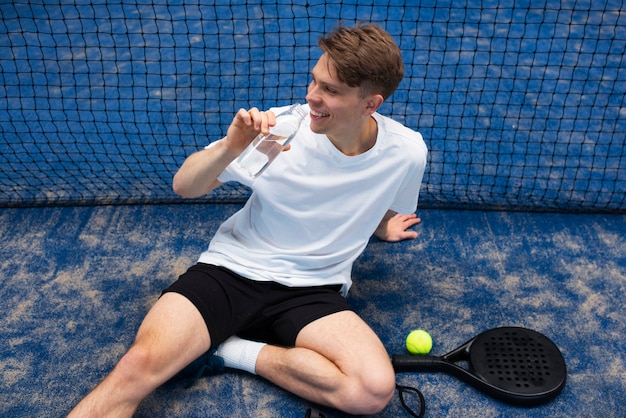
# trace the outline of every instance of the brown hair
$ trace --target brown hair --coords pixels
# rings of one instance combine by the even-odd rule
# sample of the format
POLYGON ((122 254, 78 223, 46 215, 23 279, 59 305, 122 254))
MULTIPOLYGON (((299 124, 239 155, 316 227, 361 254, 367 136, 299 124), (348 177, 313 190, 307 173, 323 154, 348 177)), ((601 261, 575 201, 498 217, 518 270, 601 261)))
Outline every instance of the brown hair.
POLYGON ((370 94, 381 94, 385 100, 395 91, 404 75, 404 67, 401 52, 391 35, 379 26, 374 24, 359 24, 354 27, 339 26, 325 37, 319 38, 319 45, 333 63, 337 71, 340 81, 352 87, 360 87, 363 95, 370 94))

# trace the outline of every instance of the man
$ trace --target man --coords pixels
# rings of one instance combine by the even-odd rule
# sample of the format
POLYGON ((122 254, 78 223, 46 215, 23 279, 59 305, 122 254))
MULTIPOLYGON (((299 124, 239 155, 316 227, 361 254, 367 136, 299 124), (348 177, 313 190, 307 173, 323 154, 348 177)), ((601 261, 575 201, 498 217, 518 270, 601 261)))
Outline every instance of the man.
POLYGON ((233 162, 259 132, 267 133, 275 123, 275 113, 241 109, 235 116, 225 138, 188 157, 174 178, 173 191, 185 197, 200 197, 227 181, 238 181, 254 189, 246 205, 222 225, 199 261, 167 289, 149 312, 137 333, 136 341, 114 369, 72 412, 77 416, 131 416, 143 398, 197 358, 209 352, 211 364, 222 364, 257 374, 306 399, 353 414, 373 414, 385 408, 395 391, 395 375, 386 349, 372 330, 348 305, 344 297, 351 284, 351 266, 373 234, 386 242, 417 238, 417 233, 408 229, 420 222, 414 213, 428 152, 420 134, 376 113, 382 103, 396 89, 404 74, 401 53, 389 34, 374 24, 341 27, 319 41, 323 54, 313 69, 307 97, 309 113, 290 147, 256 181, 249 178, 233 162))

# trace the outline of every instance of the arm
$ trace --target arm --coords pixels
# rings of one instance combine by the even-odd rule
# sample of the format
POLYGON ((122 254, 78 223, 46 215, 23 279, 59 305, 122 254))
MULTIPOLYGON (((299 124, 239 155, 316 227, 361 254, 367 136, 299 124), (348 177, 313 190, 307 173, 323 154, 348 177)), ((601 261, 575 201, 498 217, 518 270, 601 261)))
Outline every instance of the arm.
POLYGON ((178 195, 191 198, 205 195, 222 184, 216 179, 230 163, 239 156, 252 140, 261 132, 265 134, 269 133, 269 128, 275 124, 275 115, 271 112, 260 112, 257 108, 247 110, 241 109, 235 116, 228 130, 226 137, 212 147, 197 152, 188 157, 175 175, 173 181, 173 190, 178 195))
POLYGON ((415 225, 419 224, 422 220, 415 214, 400 214, 390 210, 388 210, 375 231, 374 234, 379 239, 390 242, 395 242, 407 239, 414 239, 418 236, 417 232, 408 229, 415 225))

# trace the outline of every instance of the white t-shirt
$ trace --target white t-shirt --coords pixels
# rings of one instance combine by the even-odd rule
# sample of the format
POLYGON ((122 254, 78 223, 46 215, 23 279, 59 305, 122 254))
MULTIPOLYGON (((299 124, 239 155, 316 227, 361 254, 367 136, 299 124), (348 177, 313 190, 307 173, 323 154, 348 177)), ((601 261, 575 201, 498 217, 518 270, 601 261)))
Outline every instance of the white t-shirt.
POLYGON ((313 286, 341 284, 344 296, 350 289, 352 264, 364 249, 388 209, 401 213, 412 213, 416 210, 420 186, 426 164, 427 148, 420 134, 377 112, 374 117, 378 125, 377 143, 365 153, 355 156, 347 156, 339 151, 324 134, 314 134, 310 129, 308 116, 303 122, 288 151, 281 153, 259 178, 252 180, 234 162, 217 178, 222 182, 236 181, 251 187, 253 192, 244 207, 221 225, 206 251, 201 254, 199 262, 223 266, 249 279, 260 281, 273 281, 289 286, 313 286))

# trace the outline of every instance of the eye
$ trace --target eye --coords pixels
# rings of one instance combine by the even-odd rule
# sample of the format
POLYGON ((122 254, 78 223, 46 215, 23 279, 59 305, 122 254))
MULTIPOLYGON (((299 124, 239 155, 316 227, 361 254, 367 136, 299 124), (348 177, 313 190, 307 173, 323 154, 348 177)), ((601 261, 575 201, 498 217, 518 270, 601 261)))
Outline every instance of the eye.
POLYGON ((330 94, 337 94, 337 92, 334 88, 327 86, 325 86, 324 89, 326 91, 330 94))
POLYGON ((332 86, 322 82, 318 84, 314 76, 311 77, 311 83, 310 81, 309 87, 317 86, 325 92, 329 94, 329 95, 333 95, 340 94, 338 90, 332 86))

